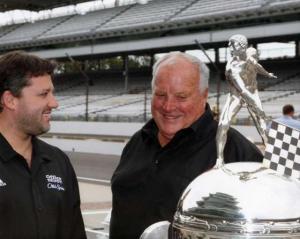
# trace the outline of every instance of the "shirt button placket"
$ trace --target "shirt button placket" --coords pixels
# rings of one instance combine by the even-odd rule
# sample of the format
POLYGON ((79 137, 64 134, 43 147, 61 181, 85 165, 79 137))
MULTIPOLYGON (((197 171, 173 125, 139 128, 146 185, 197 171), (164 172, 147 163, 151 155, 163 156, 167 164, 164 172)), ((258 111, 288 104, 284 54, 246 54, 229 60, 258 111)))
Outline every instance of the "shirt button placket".
POLYGON ((40 238, 40 220, 41 220, 40 215, 41 210, 42 212, 42 207, 41 203, 40 198, 38 187, 38 184, 34 181, 33 177, 31 177, 31 181, 32 195, 34 204, 34 208, 36 217, 37 237, 38 238, 40 238))
POLYGON ((39 192, 37 183, 32 179, 32 189, 33 197, 35 204, 35 208, 39 211, 43 210, 42 209, 42 204, 41 204, 39 192))

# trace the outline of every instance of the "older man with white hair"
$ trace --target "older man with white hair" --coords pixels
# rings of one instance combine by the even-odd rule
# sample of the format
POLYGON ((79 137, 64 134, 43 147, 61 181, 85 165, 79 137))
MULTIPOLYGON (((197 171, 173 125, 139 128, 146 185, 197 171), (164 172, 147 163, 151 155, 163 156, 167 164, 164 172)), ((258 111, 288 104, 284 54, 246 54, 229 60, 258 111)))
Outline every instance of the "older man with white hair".
MULTIPOLYGON (((153 71, 151 108, 153 117, 142 129, 136 132, 124 149, 118 166, 113 175, 112 181, 113 204, 110 228, 110 239, 137 239, 147 227, 156 222, 164 220, 172 221, 178 201, 183 191, 192 180, 202 173, 212 168, 216 162, 217 157, 215 140, 218 124, 213 120, 213 115, 207 102, 209 70, 198 58, 184 53, 170 53, 161 58, 154 66, 153 71)), ((237 131, 230 129, 228 133, 228 138, 225 150, 225 161, 230 162, 251 160, 260 161, 263 157, 258 149, 237 131)))

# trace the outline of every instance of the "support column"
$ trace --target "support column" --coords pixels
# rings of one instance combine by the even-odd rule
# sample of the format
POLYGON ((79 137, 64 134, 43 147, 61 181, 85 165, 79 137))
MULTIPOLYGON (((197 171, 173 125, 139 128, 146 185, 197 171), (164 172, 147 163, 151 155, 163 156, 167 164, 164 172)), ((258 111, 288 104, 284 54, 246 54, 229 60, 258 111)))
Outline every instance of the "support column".
POLYGON ((215 63, 218 65, 220 61, 219 56, 219 48, 214 48, 215 54, 215 63))
POLYGON ((124 91, 126 91, 127 93, 128 89, 128 55, 124 55, 122 56, 123 60, 123 69, 124 85, 124 91))

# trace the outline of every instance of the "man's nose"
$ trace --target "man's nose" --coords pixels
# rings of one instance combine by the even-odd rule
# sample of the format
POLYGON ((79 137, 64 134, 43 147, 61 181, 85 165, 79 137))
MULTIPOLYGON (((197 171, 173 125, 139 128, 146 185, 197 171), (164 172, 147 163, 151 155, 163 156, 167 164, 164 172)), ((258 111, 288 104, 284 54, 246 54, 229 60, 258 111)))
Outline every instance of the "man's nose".
POLYGON ((58 102, 55 97, 54 95, 51 95, 48 105, 49 105, 49 107, 53 108, 57 108, 59 106, 58 102))
POLYGON ((176 108, 176 104, 174 100, 170 98, 168 98, 164 101, 163 108, 165 111, 171 111, 175 109, 176 108))

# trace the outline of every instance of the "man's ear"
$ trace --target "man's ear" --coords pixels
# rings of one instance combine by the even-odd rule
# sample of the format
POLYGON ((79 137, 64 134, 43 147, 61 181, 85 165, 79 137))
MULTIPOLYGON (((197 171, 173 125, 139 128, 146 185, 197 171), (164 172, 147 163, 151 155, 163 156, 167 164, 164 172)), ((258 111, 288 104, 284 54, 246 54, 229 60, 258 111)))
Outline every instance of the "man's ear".
POLYGON ((207 90, 206 88, 202 94, 202 100, 203 98, 202 102, 204 108, 207 102, 208 96, 208 87, 207 90))
POLYGON ((7 90, 5 91, 4 91, 2 95, 1 102, 3 108, 7 108, 12 110, 15 109, 16 103, 16 97, 10 92, 12 91, 7 90))
POLYGON ((209 91, 207 87, 206 90, 204 92, 204 97, 207 98, 208 98, 208 95, 209 91))
POLYGON ((204 90, 202 94, 202 95, 206 100, 208 97, 208 88, 204 90))

